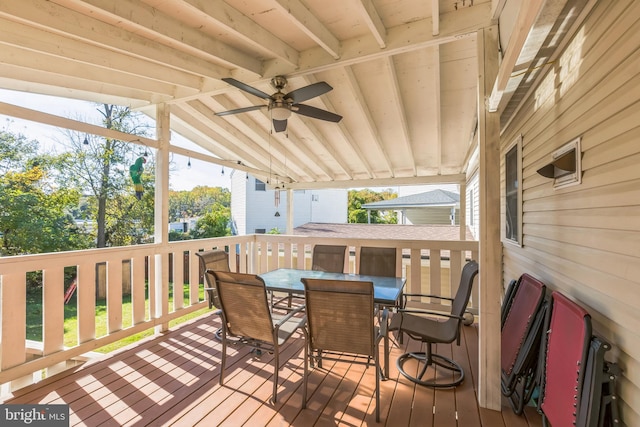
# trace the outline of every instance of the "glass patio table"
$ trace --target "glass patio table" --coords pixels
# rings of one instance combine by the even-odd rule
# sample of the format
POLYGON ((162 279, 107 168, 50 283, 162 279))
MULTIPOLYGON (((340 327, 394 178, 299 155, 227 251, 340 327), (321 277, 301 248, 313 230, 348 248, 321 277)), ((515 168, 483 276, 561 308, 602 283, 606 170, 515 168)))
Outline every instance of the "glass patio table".
POLYGON ((334 280, 367 281, 372 282, 374 287, 374 302, 379 305, 395 307, 399 300, 406 282, 406 278, 375 276, 307 270, 281 268, 258 275, 264 280, 267 290, 279 292, 289 292, 295 294, 304 294, 304 287, 301 281, 302 278, 308 278, 334 280))
MULTIPOLYGON (((300 279, 305 278, 324 279, 331 280, 364 281, 372 282, 374 287, 374 303, 380 306, 395 307, 400 299, 406 282, 406 278, 374 276, 344 273, 326 272, 322 271, 281 268, 276 270, 271 271, 258 275, 265 281, 265 286, 268 291, 283 292, 302 295, 304 294, 304 286, 300 279)), ((387 335, 384 339, 384 373, 383 377, 388 377, 389 373, 389 363, 388 359, 389 351, 389 340, 387 335)))

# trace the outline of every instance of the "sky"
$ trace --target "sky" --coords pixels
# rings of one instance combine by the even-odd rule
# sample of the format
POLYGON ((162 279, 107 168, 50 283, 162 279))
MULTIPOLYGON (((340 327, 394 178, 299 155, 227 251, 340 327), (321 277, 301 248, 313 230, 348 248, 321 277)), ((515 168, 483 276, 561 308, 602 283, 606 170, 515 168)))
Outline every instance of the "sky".
MULTIPOLYGON (((62 98, 0 89, 0 101, 64 117, 75 119, 82 117, 82 121, 99 124, 102 116, 98 112, 94 103, 72 99, 62 98)), ((170 189, 175 190, 190 190, 194 187, 200 185, 230 188, 230 170, 225 170, 225 175, 221 173, 222 168, 203 161, 174 155, 172 170, 170 174, 170 189), (189 159, 191 164, 188 168, 189 159)), ((0 114, 0 129, 5 129, 13 133, 22 134, 29 139, 34 139, 40 142, 43 149, 61 152, 65 148, 58 142, 66 137, 60 128, 51 126, 0 114)), ((203 150, 190 141, 174 133, 172 137, 172 144, 202 152, 203 150)))
MULTIPOLYGON (((81 116, 83 121, 99 124, 102 116, 97 112, 95 104, 90 102, 0 89, 0 101, 64 117, 75 119, 81 116)), ((231 170, 225 169, 224 176, 220 166, 199 160, 174 155, 169 185, 172 190, 190 190, 199 185, 204 186, 230 188, 230 180, 231 170)), ((62 129, 0 114, 0 129, 7 129, 13 133, 24 134, 27 138, 39 141, 43 147, 48 148, 61 152, 63 148, 58 141, 64 138, 62 129)), ((431 185, 429 186, 413 186, 371 188, 375 191, 380 191, 392 188, 401 196, 406 196, 439 188, 458 193, 457 185, 431 185)), ((197 145, 173 132, 172 137, 172 144, 197 151, 204 152, 197 145)))

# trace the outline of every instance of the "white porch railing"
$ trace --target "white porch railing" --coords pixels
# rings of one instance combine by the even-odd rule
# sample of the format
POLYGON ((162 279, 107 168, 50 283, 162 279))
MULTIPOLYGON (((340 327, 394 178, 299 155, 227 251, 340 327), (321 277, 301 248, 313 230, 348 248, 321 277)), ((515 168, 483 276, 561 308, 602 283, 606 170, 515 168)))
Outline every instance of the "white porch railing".
MULTIPOLYGON (((312 247, 316 244, 340 244, 350 246, 349 271, 355 274, 360 246, 395 247, 402 257, 398 257, 397 274, 407 278, 406 292, 418 292, 449 296, 455 292, 465 260, 478 258, 478 241, 435 241, 321 238, 283 235, 248 235, 157 244, 0 258, 0 383, 13 390, 32 383, 43 373, 48 376, 72 366, 72 361, 95 349, 154 327, 158 330, 166 330, 169 321, 205 307, 207 302, 200 300, 201 288, 199 266, 195 252, 215 248, 226 248, 230 255, 231 269, 243 272, 260 273, 281 267, 310 268, 312 247), (43 281, 42 324, 42 346, 30 346, 26 337, 27 323, 27 272, 42 271, 43 281), (68 348, 64 346, 64 267, 77 267, 77 345, 68 348), (96 284, 102 281, 106 284, 107 334, 96 337, 96 284), (133 326, 123 327, 123 282, 130 283, 132 318, 125 323, 133 326), (179 280, 169 281, 169 259, 172 260, 172 279, 185 278, 189 286, 189 298, 185 301, 183 297, 183 283, 179 280), (173 305, 169 306, 169 285, 173 286, 173 305), (98 264, 107 274, 99 274, 98 264)), ((471 311, 477 308, 477 289, 473 291, 471 311)), ((434 303, 429 309, 449 309, 434 303)))

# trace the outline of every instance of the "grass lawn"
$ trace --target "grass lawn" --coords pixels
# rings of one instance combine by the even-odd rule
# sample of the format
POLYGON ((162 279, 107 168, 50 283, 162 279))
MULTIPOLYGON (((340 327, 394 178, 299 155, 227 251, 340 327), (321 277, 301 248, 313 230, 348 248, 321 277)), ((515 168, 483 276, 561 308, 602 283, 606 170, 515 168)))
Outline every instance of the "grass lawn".
MULTIPOLYGON (((26 336, 27 340, 42 341, 42 292, 36 292, 27 294, 27 327, 26 336)), ((76 296, 75 294, 64 308, 64 346, 71 347, 77 345, 77 309, 76 296)), ((96 338, 107 334, 107 311, 105 299, 97 299, 96 304, 96 338)), ((96 352, 107 353, 154 334, 154 329, 150 329, 97 349, 96 352)), ((130 295, 124 295, 122 306, 123 329, 132 326, 132 307, 130 295)), ((189 320, 210 311, 207 307, 182 317, 172 320, 168 325, 173 326, 189 320)), ((185 284, 183 288, 185 301, 189 301, 189 285, 185 284)), ((173 301, 173 287, 170 283, 169 290, 169 306, 173 301)), ((146 297, 145 310, 149 319, 149 301, 146 297)), ((204 289, 200 287, 199 300, 204 300, 204 289)))

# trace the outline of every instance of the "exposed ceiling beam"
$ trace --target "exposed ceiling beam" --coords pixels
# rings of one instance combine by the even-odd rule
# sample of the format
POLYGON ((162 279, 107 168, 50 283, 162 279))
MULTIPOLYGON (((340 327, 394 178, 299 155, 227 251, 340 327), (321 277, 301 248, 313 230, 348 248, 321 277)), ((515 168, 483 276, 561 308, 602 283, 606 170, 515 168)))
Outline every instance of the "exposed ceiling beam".
MULTIPOLYGON (((202 76, 217 79, 228 75, 228 71, 220 66, 213 63, 150 40, 132 33, 122 28, 118 28, 51 2, 43 2, 35 0, 23 0, 19 2, 0 2, 0 16, 7 17, 17 17, 35 27, 47 28, 48 32, 82 40, 90 46, 100 46, 112 50, 134 55, 156 63, 202 76)), ((260 66, 259 61, 253 60, 253 66, 259 70, 260 66)), ((66 51, 65 56, 70 54, 66 51)))
POLYGON ((275 0, 274 4, 284 15, 288 16, 291 22, 315 42, 334 59, 340 58, 340 41, 298 0, 275 0))
POLYGON ((264 50, 268 49, 269 52, 279 60, 292 66, 297 66, 299 55, 297 51, 277 37, 265 29, 259 26, 254 22, 222 0, 209 0, 205 2, 198 0, 184 0, 182 1, 216 21, 216 23, 243 40, 246 43, 257 49, 264 50))
POLYGON ((211 122, 201 121, 201 112, 193 107, 193 103, 183 105, 179 108, 172 106, 172 113, 198 130, 213 146, 208 146, 202 145, 202 147, 226 160, 244 160, 245 163, 258 169, 269 170, 269 163, 262 160, 265 158, 261 153, 256 155, 255 150, 251 151, 246 150, 244 145, 238 143, 237 139, 225 132, 224 134, 220 132, 218 127, 213 127, 211 122))
POLYGON ((361 14, 373 36, 381 49, 386 47, 386 29, 374 5, 371 0, 361 0, 358 4, 360 5, 362 10, 361 14))
MULTIPOLYGON (((534 23, 538 18, 546 0, 530 0, 522 3, 513 31, 503 58, 501 62, 492 92, 489 98, 489 103, 488 107, 490 112, 496 112, 502 102, 503 95, 518 64, 522 66, 522 62, 526 62, 525 58, 520 59, 522 54, 526 54, 523 49, 527 41, 531 42, 532 33, 534 30, 534 23)), ((539 49, 535 49, 529 52, 530 60, 534 58, 539 49)), ((539 39, 539 48, 546 37, 539 39)), ((566 0, 561 0, 562 3, 566 3, 566 0)), ((551 3, 558 4, 557 0, 551 3)))
MULTIPOLYGON (((345 67, 346 78, 345 81, 348 85, 356 105, 359 110, 357 113, 361 115, 364 119, 363 124, 365 124, 370 136, 370 141, 375 149, 379 152, 384 160, 384 164, 387 170, 388 176, 394 176, 394 169, 390 159, 380 139, 380 134, 374 121, 370 113, 370 110, 366 102, 366 100, 355 75, 351 67, 345 67)), ((372 171, 373 175, 376 176, 376 172, 372 171)), ((361 157, 364 162, 366 157, 361 157)), ((367 169, 371 169, 369 165, 367 165, 367 169)), ((356 112, 351 112, 349 113, 352 114, 356 112)))
MULTIPOLYGON (((377 179, 334 180, 330 181, 302 183, 292 183, 287 186, 291 189, 313 189, 332 188, 336 189, 341 188, 376 187, 387 187, 391 184, 388 178, 380 178, 377 179)), ((458 184, 465 181, 467 175, 461 174, 453 174, 451 175, 441 175, 398 178, 393 178, 393 186, 410 185, 447 184, 445 183, 458 184)))
MULTIPOLYGON (((338 165, 342 173, 346 175, 350 180, 353 176, 352 173, 340 155, 336 153, 335 145, 341 142, 328 140, 323 137, 322 140, 323 142, 322 147, 326 152, 338 165)), ((327 95, 319 98, 318 101, 323 108, 329 111, 337 111, 327 95)), ((354 143, 353 139, 347 130, 342 120, 341 122, 337 123, 340 128, 343 135, 351 147, 354 143)), ((316 79, 309 76, 304 76, 303 80, 307 85, 318 82, 316 79)))
MULTIPOLYGON (((483 3, 444 14, 440 18, 440 33, 437 37, 424 28, 432 28, 432 20, 428 19, 412 22, 387 29, 386 48, 382 50, 373 38, 369 39, 358 38, 342 41, 342 49, 340 58, 336 59, 326 54, 323 49, 316 47, 300 52, 299 67, 284 66, 281 62, 276 60, 264 62, 263 81, 243 81, 253 86, 268 82, 274 75, 285 75, 289 77, 307 75, 323 71, 340 68, 403 53, 422 49, 426 47, 448 43, 467 37, 475 37, 479 29, 490 25, 490 3, 483 3)), ((216 94, 221 92, 217 89, 216 94)))
POLYGON ((395 65, 393 61, 393 57, 387 57, 385 63, 391 82, 391 95, 393 99, 392 104, 396 106, 398 113, 399 130, 402 136, 400 139, 402 145, 404 145, 406 155, 407 155, 412 166, 412 174, 415 176, 417 172, 415 165, 415 159, 411 145, 411 136, 408 128, 406 112, 400 90, 395 65))
POLYGON ((157 43, 173 47, 181 46, 179 50, 189 51, 193 56, 208 60, 214 59, 218 62, 223 62, 226 66, 242 68, 257 73, 261 70, 259 61, 216 39, 207 35, 140 1, 126 0, 53 0, 64 7, 101 19, 117 28, 122 28, 134 34, 141 35, 157 43))
POLYGON ((431 0, 432 12, 432 35, 436 36, 439 35, 440 29, 440 15, 439 0, 431 0))
MULTIPOLYGON (((241 149, 247 153, 268 170, 276 170, 281 172, 284 168, 282 162, 278 159, 272 157, 268 150, 257 144, 250 138, 233 126, 226 120, 215 115, 205 104, 200 101, 190 101, 188 104, 192 111, 204 117, 208 118, 211 126, 216 128, 218 134, 222 136, 233 145, 235 149, 241 149)), ((233 150, 230 146, 226 148, 233 150)), ((240 159, 244 157, 237 157, 240 159)))

